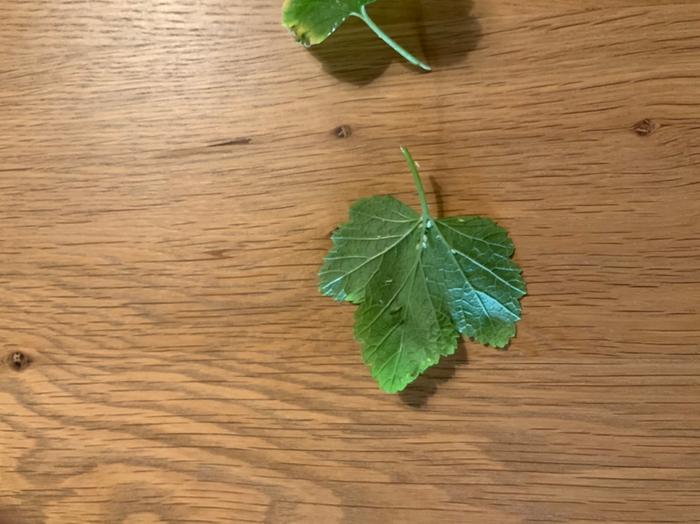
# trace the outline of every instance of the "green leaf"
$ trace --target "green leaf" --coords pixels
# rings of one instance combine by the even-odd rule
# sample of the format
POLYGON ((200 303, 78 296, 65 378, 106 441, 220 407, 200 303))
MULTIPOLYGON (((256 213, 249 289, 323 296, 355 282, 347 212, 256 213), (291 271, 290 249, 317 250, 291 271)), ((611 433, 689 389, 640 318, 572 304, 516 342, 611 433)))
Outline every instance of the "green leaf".
POLYGON ((292 33, 298 41, 307 47, 321 43, 351 16, 359 17, 369 26, 371 30, 398 53, 411 63, 427 71, 432 70, 429 66, 415 57, 387 35, 375 24, 366 11, 366 6, 377 0, 284 0, 282 22, 292 33))
POLYGON ((295 36, 297 40, 307 46, 319 44, 329 36, 350 16, 359 14, 362 8, 366 5, 374 2, 376 0, 286 0, 283 6, 283 23, 295 36))
POLYGON ((334 246, 325 259, 319 275, 321 292, 338 300, 359 304, 355 317, 355 336, 362 346, 364 360, 382 389, 388 392, 400 392, 422 372, 439 361, 440 356, 454 354, 459 333, 498 348, 504 348, 516 332, 515 324, 520 318, 520 299, 526 292, 520 269, 511 259, 514 247, 505 230, 489 219, 476 216, 436 219, 431 216, 416 166, 407 150, 402 149, 411 169, 418 191, 422 209, 420 214, 391 196, 376 196, 359 200, 350 208, 350 221, 338 228, 332 237, 334 246))

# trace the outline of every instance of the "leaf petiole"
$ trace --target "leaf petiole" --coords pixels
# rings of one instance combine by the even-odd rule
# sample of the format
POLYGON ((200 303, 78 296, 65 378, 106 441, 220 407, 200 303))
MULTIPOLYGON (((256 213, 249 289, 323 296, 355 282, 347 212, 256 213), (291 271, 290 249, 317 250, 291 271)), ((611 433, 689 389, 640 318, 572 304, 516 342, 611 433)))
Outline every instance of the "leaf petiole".
POLYGON ((432 71, 431 67, 414 56, 402 47, 394 40, 390 37, 371 19, 366 10, 365 4, 361 8, 359 13, 355 12, 350 14, 359 18, 365 22, 374 33, 399 54, 412 64, 421 68, 426 71, 432 71))
POLYGON ((401 151, 408 164, 416 186, 422 210, 423 217, 424 221, 430 218, 429 209, 423 185, 420 176, 418 168, 415 162, 407 148, 401 146, 401 151))

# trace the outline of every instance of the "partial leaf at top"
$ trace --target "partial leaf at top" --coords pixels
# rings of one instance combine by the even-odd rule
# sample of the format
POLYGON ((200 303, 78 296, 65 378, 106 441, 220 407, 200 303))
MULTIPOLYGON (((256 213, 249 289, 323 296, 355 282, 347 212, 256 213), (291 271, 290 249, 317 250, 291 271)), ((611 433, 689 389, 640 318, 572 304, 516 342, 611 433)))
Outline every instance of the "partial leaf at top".
POLYGON ((372 19, 367 12, 366 6, 376 1, 374 0, 284 0, 282 21, 299 42, 307 47, 321 43, 351 16, 355 16, 364 21, 371 30, 389 46, 411 63, 427 71, 432 70, 429 66, 402 47, 382 30, 372 19))
POLYGON ((306 46, 318 44, 322 42, 336 30, 349 16, 360 13, 363 6, 373 3, 376 0, 286 0, 283 6, 283 23, 295 36, 297 40, 306 46))

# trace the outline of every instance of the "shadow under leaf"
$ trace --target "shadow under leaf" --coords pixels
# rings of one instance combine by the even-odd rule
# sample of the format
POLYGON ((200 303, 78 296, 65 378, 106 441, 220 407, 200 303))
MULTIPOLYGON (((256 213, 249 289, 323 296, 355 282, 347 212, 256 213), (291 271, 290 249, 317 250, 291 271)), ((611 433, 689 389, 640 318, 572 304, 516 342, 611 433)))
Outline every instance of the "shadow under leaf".
POLYGON ((439 182, 432 175, 428 175, 428 178, 434 197, 436 209, 434 215, 433 213, 434 218, 439 219, 444 218, 444 203, 443 199, 442 188, 439 182))
POLYGON ((454 354, 447 357, 442 358, 438 364, 428 369, 405 389, 399 393, 401 400, 410 407, 417 408, 421 408, 426 405, 430 397, 436 393, 440 385, 451 379, 455 374, 457 366, 468 363, 468 358, 463 338, 459 337, 457 348, 454 354))

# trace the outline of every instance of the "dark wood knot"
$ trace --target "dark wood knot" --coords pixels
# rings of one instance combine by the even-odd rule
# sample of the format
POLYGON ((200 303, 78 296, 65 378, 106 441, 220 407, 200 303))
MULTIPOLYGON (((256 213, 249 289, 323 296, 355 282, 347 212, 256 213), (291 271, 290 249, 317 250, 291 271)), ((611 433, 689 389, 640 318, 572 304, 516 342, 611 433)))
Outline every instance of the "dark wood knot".
POLYGON ((12 351, 7 357, 7 362, 11 368, 17 371, 21 371, 27 368, 31 363, 31 357, 25 353, 21 351, 12 351))
POLYGON ((350 137, 352 133, 352 128, 348 125, 341 125, 337 127, 336 127, 333 132, 336 137, 339 138, 345 138, 350 137))

